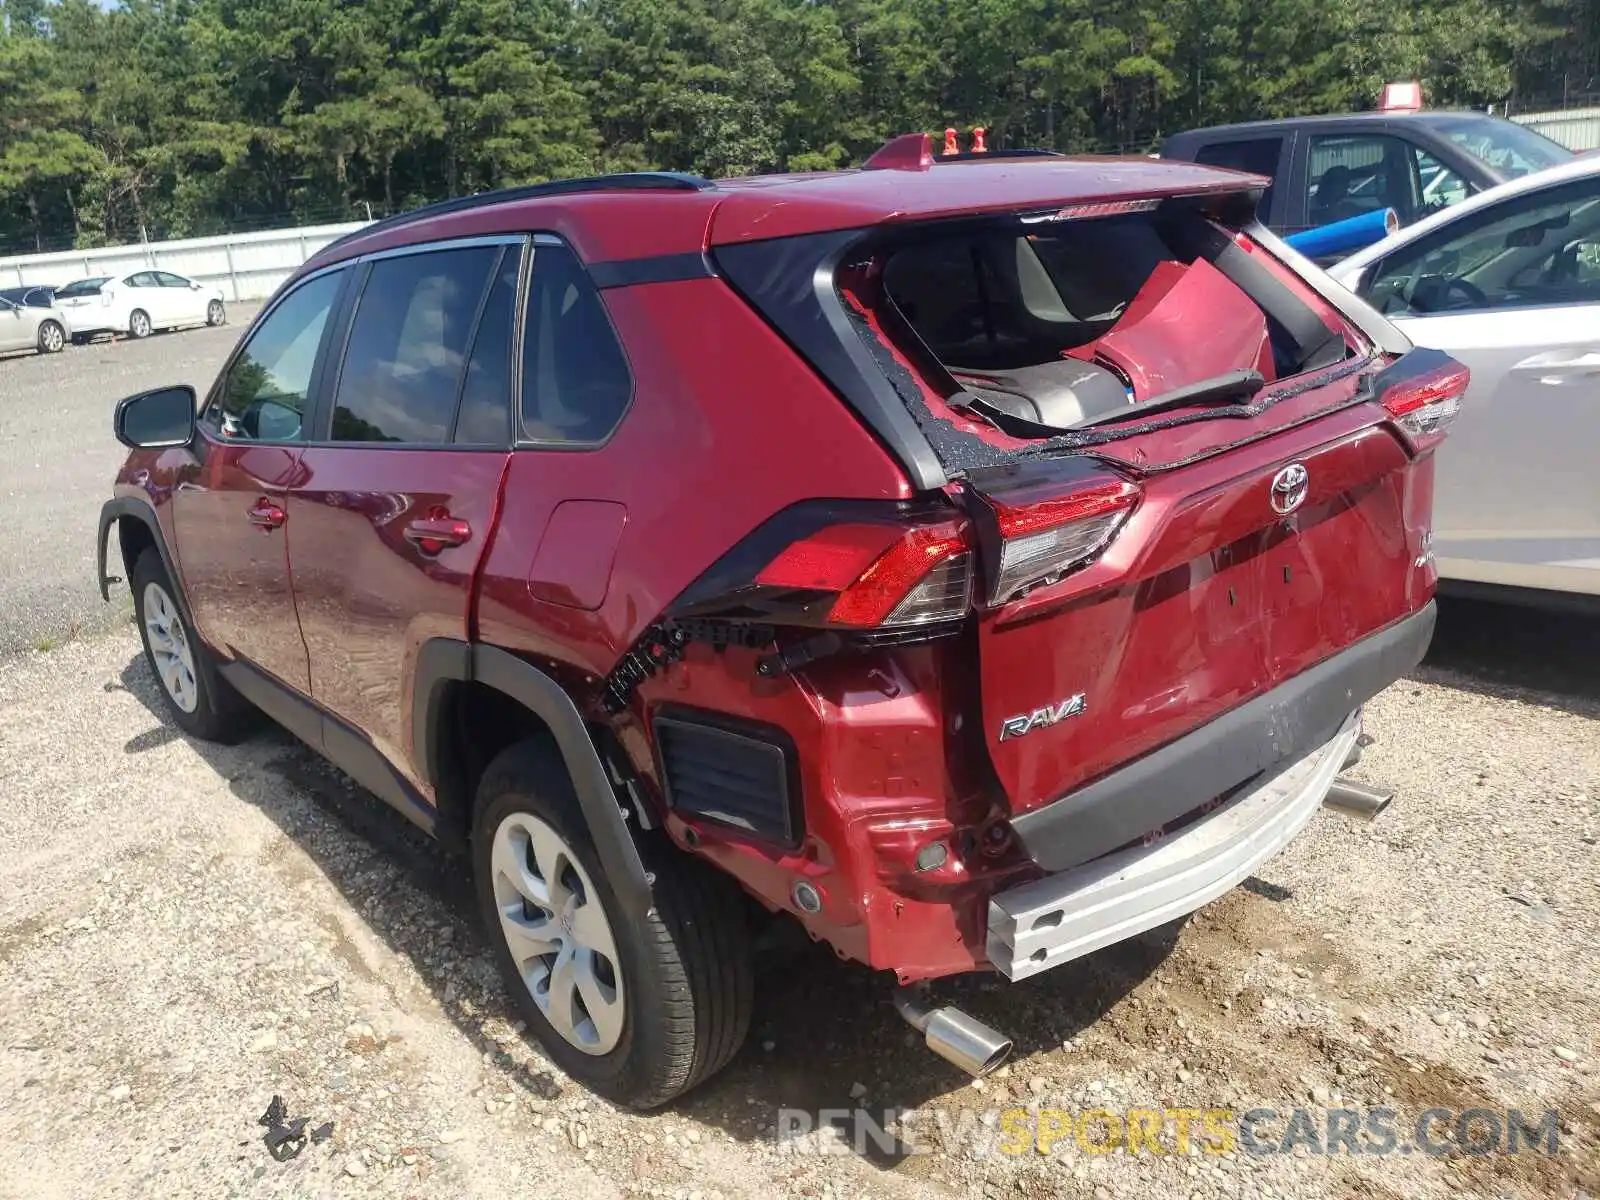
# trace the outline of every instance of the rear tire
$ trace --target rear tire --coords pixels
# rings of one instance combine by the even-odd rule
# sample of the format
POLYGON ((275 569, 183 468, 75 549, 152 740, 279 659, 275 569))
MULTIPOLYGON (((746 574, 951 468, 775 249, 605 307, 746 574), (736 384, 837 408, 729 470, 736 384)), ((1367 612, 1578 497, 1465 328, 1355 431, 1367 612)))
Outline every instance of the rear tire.
POLYGON ((739 1049, 747 1035, 753 1000, 753 973, 741 894, 729 878, 669 848, 642 846, 646 868, 654 873, 654 909, 639 919, 625 914, 602 870, 560 752, 547 734, 509 747, 488 766, 479 787, 471 848, 475 883, 485 928, 513 1004, 549 1058, 585 1087, 618 1103, 645 1110, 666 1103, 719 1071, 739 1049))
POLYGON ((65 346, 66 336, 63 327, 57 322, 53 320, 47 320, 41 323, 38 333, 38 349, 41 354, 52 354, 61 352, 65 346))
POLYGON ((135 309, 129 316, 129 333, 132 338, 141 339, 148 337, 151 333, 153 328, 150 318, 143 310, 135 309))
POLYGON ((209 741, 231 744, 249 731, 255 714, 246 701, 217 674, 214 658, 198 637, 177 602, 175 588, 155 547, 142 551, 131 574, 135 613, 146 657, 170 719, 186 734, 209 741))

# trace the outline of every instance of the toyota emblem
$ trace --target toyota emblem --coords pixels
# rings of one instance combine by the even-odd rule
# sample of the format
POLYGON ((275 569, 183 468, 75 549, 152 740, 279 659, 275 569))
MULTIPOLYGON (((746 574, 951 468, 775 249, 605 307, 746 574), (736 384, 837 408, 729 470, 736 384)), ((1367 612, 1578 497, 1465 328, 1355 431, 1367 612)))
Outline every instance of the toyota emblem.
POLYGON ((1293 463, 1280 470, 1275 476, 1271 484, 1270 497, 1272 507, 1279 515, 1287 515, 1299 509, 1308 494, 1309 474, 1306 467, 1300 463, 1293 463))

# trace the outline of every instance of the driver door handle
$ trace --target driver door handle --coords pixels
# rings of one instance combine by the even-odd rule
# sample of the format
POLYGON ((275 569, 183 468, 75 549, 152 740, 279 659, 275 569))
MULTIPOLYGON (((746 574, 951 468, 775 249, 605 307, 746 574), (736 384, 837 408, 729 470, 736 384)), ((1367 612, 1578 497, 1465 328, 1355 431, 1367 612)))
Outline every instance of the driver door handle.
POLYGON ((250 523, 266 531, 280 527, 285 523, 286 516, 283 509, 266 498, 260 498, 247 512, 247 517, 250 523))
POLYGON ((1540 383, 1559 384, 1569 380, 1600 376, 1600 350, 1580 351, 1554 351, 1534 355, 1515 364, 1511 369, 1515 374, 1535 377, 1540 383))

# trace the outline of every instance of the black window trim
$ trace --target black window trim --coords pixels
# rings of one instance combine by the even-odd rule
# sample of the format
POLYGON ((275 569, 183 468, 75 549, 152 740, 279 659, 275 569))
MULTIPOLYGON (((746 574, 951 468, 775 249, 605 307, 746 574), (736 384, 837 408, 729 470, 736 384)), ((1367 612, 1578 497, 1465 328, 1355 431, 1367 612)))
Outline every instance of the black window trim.
POLYGON ((554 233, 542 232, 532 235, 533 247, 528 259, 520 293, 514 353, 516 357, 513 433, 516 449, 567 452, 583 452, 599 449, 609 444, 627 420, 637 396, 637 378, 622 338, 605 302, 604 291, 574 247, 554 233), (605 435, 599 439, 584 441, 532 438, 524 430, 524 402, 522 370, 528 321, 527 307, 539 246, 565 248, 572 256, 574 261, 595 289, 597 301, 610 329, 628 376, 628 396, 605 435))
POLYGON ((340 262, 307 274, 270 301, 254 318, 241 336, 209 388, 196 416, 197 449, 203 444, 253 446, 302 447, 311 443, 306 439, 257 439, 235 442, 214 438, 203 429, 206 416, 217 402, 226 380, 260 327, 292 296, 314 281, 330 275, 344 274, 336 292, 314 357, 305 410, 302 416, 302 432, 312 427, 310 423, 317 410, 331 333, 337 328, 349 290, 352 273, 347 262, 340 262))
MULTIPOLYGON (((341 441, 330 437, 334 405, 361 296, 376 262, 419 254, 486 246, 509 246, 520 247, 522 254, 513 330, 519 335, 535 236, 524 233, 507 233, 432 240, 371 252, 339 263, 336 268, 352 268, 352 281, 329 324, 335 328, 335 345, 325 342, 321 350, 327 361, 322 363, 307 426, 318 436, 291 444, 314 448, 333 448, 375 450, 445 450, 465 452, 505 453, 513 448, 520 411, 520 336, 515 336, 508 402, 512 405, 512 439, 502 443, 470 443, 403 441, 341 441)), ((468 356, 473 348, 486 300, 503 257, 497 257, 487 280, 468 337, 468 356)), ((466 366, 458 383, 450 429, 452 435, 458 418, 466 366)))
MULTIPOLYGON (((1399 246, 1364 267, 1356 283, 1364 303, 1370 304, 1371 287, 1387 263, 1396 256, 1428 243, 1440 245, 1451 240, 1451 225, 1472 223, 1480 218, 1489 218, 1484 224, 1493 223, 1495 213, 1523 201, 1550 202, 1544 198, 1566 189, 1594 183, 1593 177, 1587 176, 1551 182, 1504 199, 1498 204, 1488 206, 1399 246)), ((1497 304, 1480 307, 1434 312, 1411 311, 1382 314, 1387 321, 1425 319, 1544 311, 1594 305, 1594 300, 1576 300, 1550 304, 1497 304)), ((1418 257, 1425 258, 1429 251, 1424 250, 1418 257)))

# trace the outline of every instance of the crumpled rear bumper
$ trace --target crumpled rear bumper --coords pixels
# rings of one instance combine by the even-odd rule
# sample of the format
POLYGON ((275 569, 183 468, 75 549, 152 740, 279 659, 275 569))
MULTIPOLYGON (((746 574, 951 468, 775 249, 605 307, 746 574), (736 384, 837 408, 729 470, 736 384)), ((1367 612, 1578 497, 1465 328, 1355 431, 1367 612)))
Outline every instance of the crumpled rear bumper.
POLYGON ((993 896, 988 907, 987 955, 995 967, 1010 980, 1023 979, 1188 914, 1233 888, 1288 844, 1314 816, 1358 742, 1361 718, 1352 711, 1330 741, 1178 830, 1147 845, 1135 845, 993 896))

